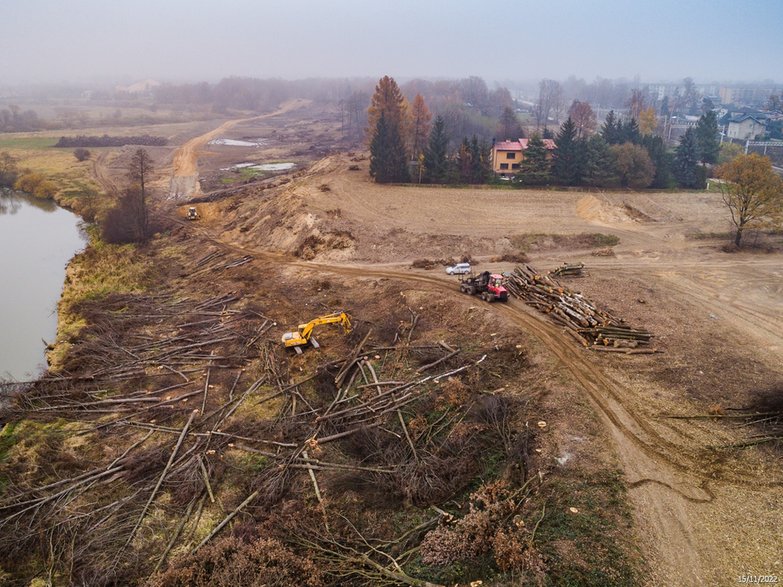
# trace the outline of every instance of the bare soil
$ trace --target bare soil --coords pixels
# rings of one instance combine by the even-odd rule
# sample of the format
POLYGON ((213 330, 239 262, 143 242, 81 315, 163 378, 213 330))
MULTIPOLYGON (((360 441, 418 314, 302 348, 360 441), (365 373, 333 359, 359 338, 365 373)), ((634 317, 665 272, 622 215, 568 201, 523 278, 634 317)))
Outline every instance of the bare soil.
MULTIPOLYGON (((384 186, 370 181, 365 155, 336 153, 341 142, 334 119, 305 107, 250 120, 235 120, 190 140, 182 150, 158 156, 158 184, 166 195, 170 178, 189 177, 192 185, 219 185, 228 162, 290 160, 298 163, 297 171, 207 193, 197 200, 201 221, 180 224, 161 240, 178 251, 182 267, 193 269, 193 260, 217 250, 229 260, 251 255, 251 262, 215 275, 170 277, 173 287, 194 296, 236 291, 283 327, 336 308, 348 309, 361 326, 377 328, 379 341, 405 331, 412 312, 422 316, 415 335, 428 343, 444 340, 493 352, 480 389, 528 401, 533 413, 520 413, 514 424, 522 430, 540 418, 548 424, 536 437, 530 465, 554 486, 591 478, 607 480, 618 468, 633 511, 634 527, 621 530, 623 502, 574 503, 575 510, 604 509, 615 525, 611 538, 629 555, 637 544, 645 561, 646 585, 734 584, 742 573, 782 575, 783 476, 779 454, 765 445, 736 449, 726 448, 747 439, 755 430, 729 419, 671 419, 671 415, 728 414, 732 409, 754 407, 783 382, 783 258, 780 253, 723 253, 721 240, 689 238, 692 234, 728 231, 728 217, 717 194, 703 193, 518 190, 492 187, 384 186), (531 234, 545 244, 524 250, 534 267, 545 271, 566 262, 585 262, 589 275, 567 282, 630 323, 651 330, 661 354, 617 356, 586 351, 545 317, 513 299, 507 304, 488 304, 460 294, 456 282, 440 269, 412 269, 413 260, 471 257, 485 268, 504 272, 514 264, 493 259, 518 253, 531 234), (262 149, 205 146, 210 139, 228 134, 232 138, 269 137, 262 149), (596 233, 619 237, 610 254, 595 255, 595 243, 583 236, 596 233), (524 368, 514 357, 518 351, 526 356, 524 368)), ((107 156, 96 161, 96 175, 105 186, 117 178, 118 160, 107 156)), ((589 564, 579 546, 564 540, 552 546, 560 555, 589 564)), ((353 342, 328 333, 323 352, 345 353, 353 342)), ((311 368, 315 359, 307 355, 286 363, 290 373, 311 368)), ((561 497, 546 506, 566 511, 561 497)))
POLYGON ((778 456, 762 447, 736 451, 715 448, 740 441, 749 430, 711 420, 668 420, 664 415, 705 413, 711 408, 751 407, 761 393, 779 385, 783 376, 783 260, 779 254, 722 253, 720 241, 690 239, 691 233, 725 232, 730 226, 719 195, 710 193, 587 192, 377 185, 368 178, 366 159, 353 171, 356 157, 335 154, 316 163, 307 172, 273 193, 247 191, 243 200, 216 203, 220 218, 198 228, 242 251, 300 254, 306 240, 311 264, 280 257, 274 260, 314 273, 338 275, 340 280, 390 278, 435 290, 439 299, 458 299, 457 289, 445 275, 409 268, 415 258, 453 258, 467 254, 482 260, 482 268, 511 269, 507 264, 493 264, 488 259, 514 250, 515 237, 530 234, 574 235, 598 232, 620 237, 613 256, 592 257, 590 248, 530 251, 531 263, 542 270, 566 262, 585 261, 591 275, 574 283, 592 298, 654 333, 662 354, 642 357, 605 357, 579 349, 554 326, 515 301, 489 310, 537 340, 558 360, 564 378, 583 392, 614 442, 636 512, 637 531, 651 565, 649 584, 728 584, 744 572, 780 572, 782 540, 778 532, 783 514, 768 505, 783 498, 778 456))

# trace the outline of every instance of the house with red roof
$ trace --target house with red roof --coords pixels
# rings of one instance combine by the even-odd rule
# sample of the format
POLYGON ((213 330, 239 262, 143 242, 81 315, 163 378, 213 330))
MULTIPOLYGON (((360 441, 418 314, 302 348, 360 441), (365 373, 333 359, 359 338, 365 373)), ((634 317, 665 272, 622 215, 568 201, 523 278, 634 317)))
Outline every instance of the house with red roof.
MULTIPOLYGON (((517 173, 520 167, 520 163, 524 158, 524 152, 528 146, 529 139, 525 138, 520 139, 499 141, 493 144, 491 156, 493 172, 503 177, 508 177, 517 173)), ((551 139, 543 139, 544 145, 550 154, 555 148, 555 142, 551 139)))

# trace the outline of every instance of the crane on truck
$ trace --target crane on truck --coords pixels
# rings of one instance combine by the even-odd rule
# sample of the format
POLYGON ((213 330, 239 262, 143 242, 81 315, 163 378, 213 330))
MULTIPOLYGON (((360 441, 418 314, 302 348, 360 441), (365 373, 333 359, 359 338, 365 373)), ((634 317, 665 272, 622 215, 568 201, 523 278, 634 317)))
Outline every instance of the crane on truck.
POLYGON ((500 301, 505 302, 508 300, 508 290, 503 286, 504 279, 502 275, 498 274, 490 274, 487 270, 477 275, 470 275, 460 278, 460 291, 472 295, 480 294, 481 298, 488 302, 500 301))
POLYGON ((351 332, 351 325, 350 316, 344 312, 340 312, 318 317, 304 324, 300 324, 296 331, 286 332, 282 337, 281 341, 285 348, 293 348, 298 354, 302 354, 302 347, 309 343, 315 348, 321 347, 312 335, 314 327, 326 324, 339 324, 343 327, 343 331, 347 334, 351 332))

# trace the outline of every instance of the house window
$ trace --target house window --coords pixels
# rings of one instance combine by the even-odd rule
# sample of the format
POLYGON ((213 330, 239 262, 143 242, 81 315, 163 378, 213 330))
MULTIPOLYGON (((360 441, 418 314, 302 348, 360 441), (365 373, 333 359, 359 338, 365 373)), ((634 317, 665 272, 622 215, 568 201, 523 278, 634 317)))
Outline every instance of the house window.
POLYGON ((507 159, 515 159, 516 153, 512 152, 508 152, 506 155, 507 159))
POLYGON ((512 164, 511 168, 513 169, 511 170, 518 170, 520 168, 520 164, 512 164))
POLYGON ((500 169, 503 170, 508 170, 509 166, 508 163, 501 163, 500 165, 500 169))

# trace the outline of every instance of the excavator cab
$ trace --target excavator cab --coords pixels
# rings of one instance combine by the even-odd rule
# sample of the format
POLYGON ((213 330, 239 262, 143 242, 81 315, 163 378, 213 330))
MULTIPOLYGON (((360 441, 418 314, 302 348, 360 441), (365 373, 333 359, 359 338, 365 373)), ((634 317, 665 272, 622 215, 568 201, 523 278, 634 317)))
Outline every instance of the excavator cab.
POLYGON ((350 316, 344 312, 340 312, 323 316, 316 318, 305 324, 300 324, 296 331, 287 332, 282 335, 281 341, 285 348, 293 348, 298 354, 302 354, 302 347, 310 344, 315 348, 319 348, 320 345, 312 335, 313 329, 317 326, 325 324, 339 324, 343 327, 343 331, 347 334, 351 332, 351 327, 350 316))

